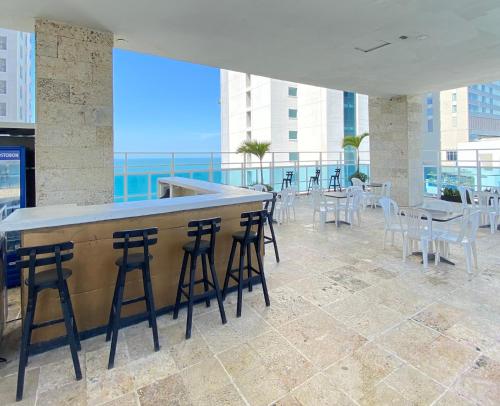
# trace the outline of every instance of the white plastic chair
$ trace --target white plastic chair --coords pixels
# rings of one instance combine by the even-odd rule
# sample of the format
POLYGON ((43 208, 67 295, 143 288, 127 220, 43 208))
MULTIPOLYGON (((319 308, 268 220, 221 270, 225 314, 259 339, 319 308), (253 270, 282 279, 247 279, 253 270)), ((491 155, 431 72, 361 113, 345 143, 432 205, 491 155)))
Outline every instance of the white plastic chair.
POLYGON ((251 188, 256 191, 262 192, 266 192, 268 191, 266 186, 262 184, 256 184, 251 187, 251 188))
POLYGON ((381 190, 381 196, 384 197, 391 198, 392 184, 390 181, 385 181, 387 182, 383 182, 381 190))
POLYGON ((324 196, 321 190, 318 185, 314 185, 311 190, 311 194, 313 206, 313 226, 316 220, 316 215, 318 212, 319 216, 320 224, 323 226, 326 222, 328 212, 329 213, 336 212, 336 205, 329 202, 324 196))
POLYGON ((386 239, 388 231, 391 233, 391 244, 394 245, 394 237, 395 233, 400 233, 404 242, 404 237, 405 229, 402 224, 398 206, 395 201, 387 197, 383 197, 379 199, 379 203, 382 208, 384 216, 384 228, 383 249, 385 249, 386 239))
POLYGON ((290 212, 293 212, 293 219, 295 222, 296 218, 295 204, 297 192, 295 186, 290 187, 285 189, 287 196, 286 203, 285 208, 286 206, 286 214, 288 221, 290 218, 290 212))
POLYGON ((339 218, 340 211, 344 211, 345 221, 349 223, 351 228, 353 227, 354 219, 356 216, 359 227, 361 224, 361 218, 362 196, 362 188, 355 186, 351 186, 346 189, 346 198, 343 202, 339 202, 335 205, 336 213, 336 222, 339 218))
POLYGON ((362 191, 362 197, 361 201, 363 209, 365 209, 367 205, 371 204, 373 208, 373 199, 375 198, 373 194, 369 191, 368 191, 366 187, 366 183, 357 178, 352 178, 351 181, 353 186, 355 187, 359 187, 362 191))
POLYGON ((499 204, 499 197, 497 194, 489 192, 476 192, 475 197, 477 200, 477 204, 474 206, 481 212, 481 223, 484 224, 489 221, 491 234, 494 234, 496 231, 498 223, 498 218, 500 217, 499 204))
MULTIPOLYGON (((459 231, 450 231, 446 233, 443 233, 438 236, 438 240, 443 242, 446 244, 455 244, 460 245, 463 247, 466 260, 467 271, 470 276, 472 273, 472 258, 474 261, 474 266, 477 270, 477 255, 476 238, 480 220, 480 211, 472 208, 464 209, 459 231)), ((436 251, 436 263, 438 263, 440 258, 439 245, 436 251)))
POLYGON ((277 194, 274 219, 275 219, 278 225, 284 222, 286 218, 286 211, 288 195, 284 189, 283 191, 282 191, 278 193, 277 194))
POLYGON ((474 195, 472 189, 462 185, 461 185, 457 187, 460 194, 461 202, 463 209, 467 208, 472 205, 473 208, 475 206, 474 195), (471 204, 468 203, 467 197, 469 197, 471 204))
MULTIPOLYGON (((430 213, 423 209, 406 207, 400 210, 402 224, 405 229, 403 245, 403 260, 406 260, 407 256, 411 253, 413 242, 420 242, 424 268, 428 268, 428 263, 429 245, 434 243, 437 239, 439 234, 432 230, 432 217, 430 213)), ((438 260, 436 259, 436 265, 438 260)))

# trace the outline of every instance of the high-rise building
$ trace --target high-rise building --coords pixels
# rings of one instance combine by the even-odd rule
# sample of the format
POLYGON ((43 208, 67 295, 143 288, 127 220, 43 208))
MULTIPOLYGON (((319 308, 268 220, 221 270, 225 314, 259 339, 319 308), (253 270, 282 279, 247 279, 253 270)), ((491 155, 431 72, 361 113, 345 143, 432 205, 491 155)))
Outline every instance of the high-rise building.
POLYGON ((33 122, 32 99, 32 77, 31 54, 32 47, 31 40, 31 34, 22 32, 4 29, 0 29, 0 122, 33 122))
POLYGON ((457 149, 460 143, 464 143, 487 139, 493 140, 497 139, 500 144, 500 81, 495 81, 490 83, 474 85, 445 91, 441 92, 440 99, 441 109, 441 149, 450 151, 450 158, 454 157, 453 151, 457 149))
MULTIPOLYGON (((221 152, 235 152, 244 140, 270 141, 272 151, 281 153, 275 158, 280 162, 287 161, 293 162, 299 159, 299 153, 301 161, 318 159, 318 152, 333 152, 329 154, 324 154, 323 159, 330 160, 338 159, 344 135, 354 135, 368 132, 368 97, 364 95, 274 79, 235 71, 221 70, 221 152)), ((243 162, 243 156, 234 154, 222 154, 222 164, 234 164, 243 162)), ((369 140, 365 139, 360 150, 366 153, 369 149, 369 140)))

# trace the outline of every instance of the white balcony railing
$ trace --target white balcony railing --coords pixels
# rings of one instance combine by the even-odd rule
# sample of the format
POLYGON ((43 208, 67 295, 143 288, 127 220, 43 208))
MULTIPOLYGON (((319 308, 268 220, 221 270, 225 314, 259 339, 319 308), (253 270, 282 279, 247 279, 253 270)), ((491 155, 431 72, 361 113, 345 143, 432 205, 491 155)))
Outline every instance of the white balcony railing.
MULTIPOLYGON (((192 178, 238 186, 249 186, 260 182, 260 167, 257 158, 234 153, 140 153, 116 152, 115 157, 115 201, 130 201, 156 198, 157 179, 161 177, 176 176, 192 178)), ((424 194, 435 195, 445 187, 455 187, 461 184, 466 184, 477 189, 484 189, 490 187, 500 187, 500 149, 470 149, 455 151, 422 151, 423 164, 424 194)), ((356 169, 355 153, 340 151, 327 151, 323 152, 299 152, 291 157, 298 159, 292 161, 289 152, 274 152, 267 155, 263 162, 264 183, 270 185, 276 190, 280 190, 283 179, 288 171, 294 171, 294 182, 300 191, 306 191, 310 177, 314 175, 317 168, 321 170, 320 180, 323 187, 327 187, 330 177, 336 168, 341 168, 341 182, 344 187, 349 183, 349 177, 356 169)), ((360 170, 370 176, 369 152, 360 152, 360 170)))

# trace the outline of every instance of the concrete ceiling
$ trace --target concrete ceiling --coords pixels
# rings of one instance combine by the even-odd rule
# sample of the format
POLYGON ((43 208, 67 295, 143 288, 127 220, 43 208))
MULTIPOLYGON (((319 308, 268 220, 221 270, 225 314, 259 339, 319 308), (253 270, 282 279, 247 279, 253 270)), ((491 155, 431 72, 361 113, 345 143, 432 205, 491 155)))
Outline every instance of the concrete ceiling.
POLYGON ((0 27, 32 31, 35 17, 43 17, 114 32, 116 37, 127 40, 116 42, 117 47, 203 64, 299 82, 375 95, 415 94, 500 79, 500 0, 200 0, 1 0, 0 27), (391 44, 370 52, 363 52, 354 48, 368 49, 380 45, 384 41, 391 44))

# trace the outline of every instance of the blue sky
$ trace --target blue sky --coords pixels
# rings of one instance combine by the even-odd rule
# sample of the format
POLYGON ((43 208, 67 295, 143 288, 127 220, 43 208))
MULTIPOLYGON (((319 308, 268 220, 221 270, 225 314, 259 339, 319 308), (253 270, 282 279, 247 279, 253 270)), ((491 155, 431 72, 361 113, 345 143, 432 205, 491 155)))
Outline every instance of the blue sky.
POLYGON ((220 88, 219 69, 155 56, 114 49, 114 150, 118 152, 181 152, 220 151, 220 88))

